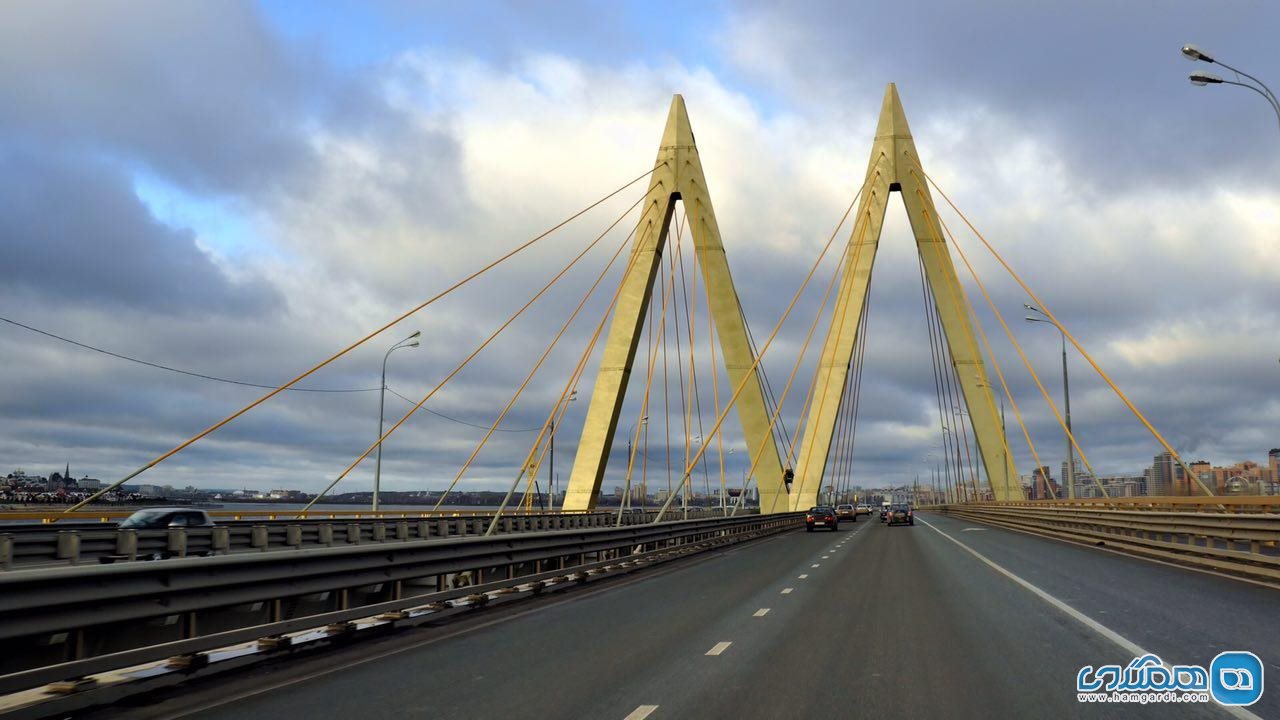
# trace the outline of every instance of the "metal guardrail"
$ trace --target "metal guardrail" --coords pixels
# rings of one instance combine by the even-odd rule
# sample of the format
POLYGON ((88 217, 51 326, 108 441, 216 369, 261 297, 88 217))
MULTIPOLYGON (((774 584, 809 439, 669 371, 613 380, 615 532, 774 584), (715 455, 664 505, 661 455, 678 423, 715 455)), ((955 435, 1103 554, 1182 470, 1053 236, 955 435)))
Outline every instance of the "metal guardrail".
POLYGON ((941 506, 940 511, 951 516, 1075 542, 1105 547, 1136 555, 1276 584, 1280 584, 1280 514, 1254 512, 1229 514, 1220 512, 1095 509, 1067 506, 1008 502, 984 504, 964 504, 941 506))
MULTIPOLYGON (((132 530, 94 523, 59 524, 0 525, 0 571, 58 564, 96 563, 101 558, 115 558, 121 561, 241 552, 279 550, 483 535, 492 519, 492 514, 440 516, 419 519, 347 520, 310 519, 266 521, 238 520, 210 528, 179 528, 152 530, 132 530)), ((502 533, 573 529, 614 526, 617 518, 617 511, 574 514, 503 515, 495 532, 502 533)), ((623 525, 652 521, 656 511, 623 513, 623 525)), ((704 510, 692 517, 708 517, 712 514, 704 510)))
POLYGON ((1148 496, 1010 501, 979 503, 985 506, 995 506, 1040 508, 1125 509, 1143 511, 1231 513, 1280 513, 1280 495, 1223 496, 1198 496, 1148 496))
POLYGON ((412 608, 428 607, 460 597, 483 603, 477 593, 508 587, 571 579, 569 574, 585 575, 675 552, 739 541, 798 527, 804 515, 792 513, 539 533, 319 549, 304 552, 236 555, 146 563, 21 571, 0 575, 0 673, 0 694, 217 648, 319 626, 341 633, 352 620, 377 615, 395 619, 412 608))
MULTIPOLYGON (((299 510, 277 507, 264 502, 260 509, 244 509, 230 510, 208 509, 195 506, 176 506, 159 504, 147 506, 141 505, 122 508, 105 508, 67 512, 58 509, 38 510, 0 510, 0 523, 19 521, 61 525, 72 523, 107 523, 123 519, 138 511, 150 507, 178 507, 203 510, 213 519, 244 520, 259 519, 268 520, 405 519, 429 519, 451 517, 492 517, 498 509, 458 510, 349 510, 327 509, 322 504, 305 513, 299 510)), ((586 511, 562 511, 548 512, 544 510, 527 511, 521 508, 509 508, 502 513, 510 516, 561 515, 604 513, 616 513, 616 507, 586 511)), ((690 511, 719 512, 719 508, 699 506, 690 511)))

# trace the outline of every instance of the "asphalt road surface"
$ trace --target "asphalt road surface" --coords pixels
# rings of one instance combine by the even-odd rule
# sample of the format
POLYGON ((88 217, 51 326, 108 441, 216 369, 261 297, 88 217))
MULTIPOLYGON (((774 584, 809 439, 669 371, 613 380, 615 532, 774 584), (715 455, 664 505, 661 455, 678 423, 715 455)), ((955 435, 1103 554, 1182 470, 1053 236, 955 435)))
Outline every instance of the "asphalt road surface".
MULTIPOLYGON (((249 674, 221 685, 177 693, 129 716, 217 718, 619 718, 888 718, 1231 717, 1216 704, 1080 704, 1075 691, 1076 674, 1083 665, 1128 664, 1136 647, 1156 653, 1168 663, 1206 665, 1223 650, 1251 650, 1262 658, 1267 674, 1280 679, 1280 592, 1252 584, 937 516, 921 515, 914 526, 887 527, 865 517, 835 532, 789 533, 568 594, 555 601, 535 601, 471 624, 363 649, 352 647, 326 659, 249 674)), ((1235 716, 1280 718, 1280 686, 1235 716)))

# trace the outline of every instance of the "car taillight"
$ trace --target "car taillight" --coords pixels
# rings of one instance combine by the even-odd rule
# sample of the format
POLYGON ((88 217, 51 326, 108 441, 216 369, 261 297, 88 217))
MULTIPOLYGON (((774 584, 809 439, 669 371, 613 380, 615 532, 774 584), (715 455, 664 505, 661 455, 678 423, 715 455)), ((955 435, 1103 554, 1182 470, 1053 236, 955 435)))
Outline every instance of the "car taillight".
POLYGON ((807 521, 812 521, 814 520, 814 516, 812 515, 807 515, 806 518, 807 521))

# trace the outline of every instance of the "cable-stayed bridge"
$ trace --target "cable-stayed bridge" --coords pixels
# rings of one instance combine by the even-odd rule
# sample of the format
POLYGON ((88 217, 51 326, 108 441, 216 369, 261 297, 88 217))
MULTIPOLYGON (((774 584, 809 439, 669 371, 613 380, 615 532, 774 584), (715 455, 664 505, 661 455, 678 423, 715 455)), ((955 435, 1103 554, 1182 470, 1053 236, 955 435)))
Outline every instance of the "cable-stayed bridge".
MULTIPOLYGON (((864 180, 800 280, 767 279, 778 302, 771 326, 750 328, 738 288, 767 280, 732 275, 733 245, 722 238, 684 98, 673 98, 655 162, 587 205, 101 490, 131 482, 333 363, 465 286, 475 287, 549 237, 637 195, 526 297, 491 288, 515 309, 459 356, 427 392, 334 476, 322 495, 379 459, 382 445, 485 353, 512 352, 528 369, 493 415, 433 511, 333 514, 316 507, 272 517, 215 517, 214 527, 116 528, 88 501, 0 535, 1 712, 26 717, 118 712, 129 716, 342 715, 374 707, 400 717, 524 717, 1032 716, 1101 715, 1118 708, 1077 694, 1081 670, 1157 656, 1156 669, 1208 664, 1220 651, 1250 651, 1276 671, 1280 634, 1270 631, 1280 579, 1280 514, 1272 497, 1217 496, 1049 307, 1052 287, 1037 292, 924 168, 895 86, 886 90, 864 180), (879 508, 841 523, 834 533, 810 533, 814 505, 856 503, 854 465, 873 272, 886 214, 895 192, 902 198, 916 247, 942 458, 928 487, 904 489, 897 501, 915 501, 907 529, 878 523, 879 508), (1024 292, 1027 305, 1053 325, 1164 453, 1188 495, 1113 499, 989 290, 976 254, 1024 292), (528 450, 512 465, 505 500, 495 512, 462 516, 440 511, 523 400, 552 397, 528 450), (1064 498, 1050 481, 1023 410, 1043 400, 1067 439, 1064 498), (557 300, 542 347, 504 347, 508 329, 557 300), (1018 399, 992 345, 1007 339, 1040 395, 1018 399), (538 486, 554 457, 557 434, 573 465, 562 494, 538 486), (618 482, 620 507, 602 507, 606 482, 618 482), (690 503, 698 484, 720 503, 700 509, 690 503), (1016 460, 1034 461, 1030 499, 1016 460), (800 328, 798 348, 778 342, 783 327, 800 328), (586 406, 581 427, 565 421, 574 402, 586 406), (744 473, 725 472, 737 450, 746 454, 744 473), (776 386, 764 370, 766 360, 786 374, 776 386), (796 312, 806 296, 817 309, 809 318, 796 312)), ((1246 708, 1210 701, 1118 706, 1126 716, 1278 715, 1280 703, 1267 694, 1246 708)), ((1193 677, 1177 693, 1198 691, 1193 677)))

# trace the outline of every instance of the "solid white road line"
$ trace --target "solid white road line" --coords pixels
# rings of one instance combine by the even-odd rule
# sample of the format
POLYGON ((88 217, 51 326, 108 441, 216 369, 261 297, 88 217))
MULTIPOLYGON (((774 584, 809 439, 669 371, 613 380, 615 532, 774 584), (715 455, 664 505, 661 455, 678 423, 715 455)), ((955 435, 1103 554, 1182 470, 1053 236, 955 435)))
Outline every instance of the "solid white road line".
POLYGON ((659 707, 656 705, 640 705, 623 719, 626 720, 643 720, 655 711, 659 707))
MULTIPOLYGON (((920 521, 994 570, 1060 611, 1137 658, 1150 653, 1145 649, 1057 599, 1050 594, 996 563, 957 539, 921 518, 920 521)), ((1261 720, 1260 717, 1240 707, 1216 706, 1234 716, 1246 720, 1261 720)))
POLYGON ((770 608, 760 608, 752 615, 755 617, 762 617, 766 615, 770 610, 770 608))
POLYGON ((781 590, 781 594, 789 594, 793 592, 793 588, 788 587, 781 590))
POLYGON ((710 650, 705 653, 706 656, 720 656, 726 649, 732 645, 732 641, 722 641, 717 643, 710 650))

